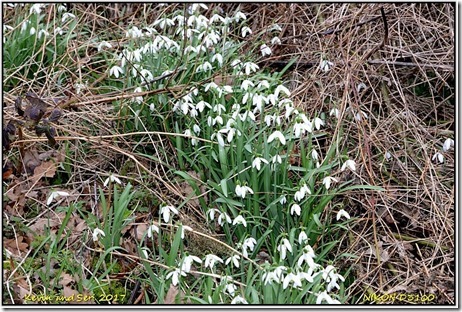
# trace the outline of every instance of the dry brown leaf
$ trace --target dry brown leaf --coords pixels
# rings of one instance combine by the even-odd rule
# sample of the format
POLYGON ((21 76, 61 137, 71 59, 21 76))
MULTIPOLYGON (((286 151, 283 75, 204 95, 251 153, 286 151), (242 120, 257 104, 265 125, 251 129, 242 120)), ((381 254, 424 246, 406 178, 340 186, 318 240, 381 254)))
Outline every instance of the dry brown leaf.
POLYGON ((32 174, 37 166, 39 166, 41 162, 37 151, 32 149, 28 149, 30 150, 26 150, 24 154, 23 163, 25 167, 28 174, 32 174))
POLYGON ((53 177, 56 173, 56 167, 54 162, 52 161, 48 161, 42 163, 34 169, 34 174, 32 178, 32 183, 34 184, 39 181, 42 177, 49 177, 49 178, 53 177))
POLYGON ((72 282, 74 282, 74 278, 70 274, 62 272, 61 275, 61 277, 59 283, 60 284, 64 286, 66 286, 72 282))
POLYGON ((170 285, 169 289, 164 299, 164 304, 175 304, 175 299, 179 292, 177 287, 172 285, 170 285))
POLYGON ((24 240, 24 236, 18 236, 16 240, 16 238, 9 239, 5 239, 3 242, 5 248, 13 254, 20 257, 22 252, 26 253, 29 246, 24 240))

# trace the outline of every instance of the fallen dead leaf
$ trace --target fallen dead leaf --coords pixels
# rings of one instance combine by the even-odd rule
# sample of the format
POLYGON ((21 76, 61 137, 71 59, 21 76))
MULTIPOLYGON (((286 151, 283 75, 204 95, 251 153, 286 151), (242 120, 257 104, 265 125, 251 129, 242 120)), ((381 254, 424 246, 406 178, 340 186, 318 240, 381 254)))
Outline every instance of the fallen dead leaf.
POLYGON ((34 172, 34 174, 31 180, 32 180, 33 185, 34 184, 39 181, 42 177, 49 177, 49 178, 53 177, 56 173, 56 166, 54 162, 52 161, 45 161, 47 162, 42 162, 39 166, 35 167, 34 172))
POLYGON ((9 251, 13 254, 17 256, 22 256, 22 252, 26 253, 29 246, 24 240, 25 240, 23 236, 18 236, 17 238, 7 239, 6 238, 3 242, 3 246, 9 251))

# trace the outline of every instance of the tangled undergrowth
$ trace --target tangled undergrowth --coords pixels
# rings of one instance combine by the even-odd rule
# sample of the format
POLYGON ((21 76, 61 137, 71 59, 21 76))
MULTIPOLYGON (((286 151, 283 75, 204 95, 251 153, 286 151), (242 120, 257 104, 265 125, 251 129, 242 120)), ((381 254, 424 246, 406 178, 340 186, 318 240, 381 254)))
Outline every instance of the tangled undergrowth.
POLYGON ((56 146, 25 127, 3 128, 8 140, 3 156, 3 214, 4 303, 257 303, 274 304, 347 303, 454 303, 454 160, 452 147, 454 135, 454 7, 448 4, 318 4, 310 5, 288 4, 255 5, 139 4, 3 5, 4 28, 4 121, 19 120, 14 100, 32 90, 50 106, 43 116, 50 119, 57 106, 63 113, 54 125, 56 146))

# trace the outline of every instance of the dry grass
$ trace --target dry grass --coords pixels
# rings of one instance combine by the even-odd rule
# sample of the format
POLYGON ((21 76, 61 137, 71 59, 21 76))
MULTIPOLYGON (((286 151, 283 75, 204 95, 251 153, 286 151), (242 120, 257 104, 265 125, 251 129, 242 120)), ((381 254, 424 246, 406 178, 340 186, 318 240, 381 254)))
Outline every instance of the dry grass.
MULTIPOLYGON (((445 153, 445 164, 437 164, 431 159, 448 137, 454 138, 455 93, 454 88, 454 22, 455 8, 453 4, 278 4, 256 5, 240 4, 242 11, 248 13, 253 34, 263 31, 276 22, 282 27, 281 44, 265 62, 268 67, 278 67, 296 57, 297 61, 288 73, 296 104, 311 115, 334 108, 365 112, 369 118, 356 121, 347 111, 339 119, 345 126, 340 149, 347 149, 358 165, 355 177, 357 183, 382 186, 386 192, 353 192, 342 198, 347 211, 358 220, 343 239, 339 255, 346 252, 358 255, 357 259, 343 263, 345 269, 353 266, 354 282, 347 291, 352 303, 362 303, 366 294, 410 293, 415 294, 436 294, 435 303, 454 304, 455 253, 454 220, 454 155, 452 151, 445 153), (322 57, 336 64, 328 73, 322 73, 318 67, 322 57), (381 14, 382 7, 386 15, 386 30, 381 14), (367 88, 357 91, 358 83, 364 83, 367 88), (386 151, 392 154, 390 161, 385 159, 386 151)), ((117 134, 115 125, 121 119, 112 108, 113 96, 107 94, 110 90, 101 90, 95 77, 104 77, 106 68, 91 59, 96 47, 83 37, 68 47, 67 56, 71 61, 63 70, 73 78, 72 83, 88 81, 89 87, 69 106, 58 130, 70 134, 60 140, 68 142, 70 152, 58 151, 69 158, 64 162, 73 165, 68 187, 78 186, 76 195, 94 197, 95 175, 104 176, 111 172, 136 181, 141 185, 158 185, 148 188, 156 198, 166 198, 165 192, 185 198, 175 181, 169 178, 162 163, 169 164, 172 158, 167 154, 169 141, 164 137, 147 131, 137 134, 135 143, 130 139, 136 135, 117 134), (156 146, 152 151, 158 162, 134 152, 135 147, 143 147, 156 146), (132 167, 121 173, 121 168, 127 160, 132 160, 132 167)), ((127 24, 148 24, 170 7, 151 8, 146 5, 88 5, 77 4, 74 9, 86 13, 78 23, 86 26, 93 38, 103 35, 108 38, 107 27, 121 28, 120 20, 127 24)), ((50 98, 63 96, 71 83, 58 85, 53 72, 48 68, 38 68, 48 78, 39 84, 20 76, 21 88, 10 90, 4 99, 4 119, 14 119, 13 103, 15 96, 23 93, 23 88, 31 88, 50 98)), ((36 185, 27 180, 17 182, 29 185, 25 196, 34 193, 27 199, 43 204, 48 186, 40 183, 36 185), (43 190, 38 195, 31 191, 38 186, 43 190)), ((14 149, 4 155, 4 160, 19 158, 18 151, 14 149)), ((25 137, 24 143, 27 147, 38 139, 25 137)), ((226 10, 236 9, 238 3, 221 6, 226 10)), ((150 220, 152 215, 144 215, 141 219, 150 220)), ((125 93, 119 90, 114 96, 125 93)))
POLYGON ((358 192, 350 194, 344 200, 345 206, 359 220, 345 238, 340 253, 349 252, 359 256, 356 261, 345 263, 345 268, 353 266, 356 279, 348 291, 352 299, 350 303, 361 303, 367 294, 409 293, 414 294, 436 294, 435 303, 454 303, 454 153, 445 153, 445 164, 436 164, 431 160, 436 151, 440 151, 445 138, 454 137, 454 6, 450 4, 318 4, 306 5, 300 4, 244 5, 243 10, 252 12, 252 23, 254 30, 265 29, 275 21, 283 28, 281 48, 275 51, 266 65, 280 66, 294 57, 298 59, 290 74, 296 101, 304 110, 310 112, 329 111, 332 107, 364 111, 370 118, 358 122, 344 114, 341 119, 347 126, 343 136, 343 147, 350 151, 350 157, 360 163, 356 176, 357 182, 385 187, 386 192, 358 192), (331 71, 322 74, 318 67, 322 57, 336 64, 331 71), (368 87, 358 92, 357 85, 363 83, 368 87), (381 12, 381 7, 386 15, 386 31, 381 12), (387 151, 393 156, 388 162, 384 156, 387 151))

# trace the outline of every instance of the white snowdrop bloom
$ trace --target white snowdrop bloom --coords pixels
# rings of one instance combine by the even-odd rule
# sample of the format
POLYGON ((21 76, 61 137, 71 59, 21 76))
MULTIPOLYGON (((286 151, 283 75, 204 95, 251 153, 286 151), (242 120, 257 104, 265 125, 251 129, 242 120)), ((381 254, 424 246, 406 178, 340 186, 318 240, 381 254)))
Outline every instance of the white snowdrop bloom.
POLYGON ((222 259, 221 258, 217 256, 212 254, 207 254, 209 255, 206 255, 204 266, 205 268, 210 267, 210 269, 213 269, 215 265, 216 262, 224 263, 222 259))
POLYGON ((279 37, 273 37, 271 41, 271 44, 274 45, 281 45, 281 41, 279 37))
POLYGON ((248 27, 246 26, 242 28, 241 31, 242 37, 246 37, 248 33, 249 34, 252 34, 252 30, 248 27))
POLYGON ((197 67, 196 72, 196 73, 210 71, 208 70, 212 70, 213 67, 212 66, 209 62, 205 61, 205 62, 197 67))
POLYGON ((337 119, 339 118, 340 114, 339 110, 335 108, 331 109, 329 116, 330 114, 330 116, 334 115, 337 119))
POLYGON ((444 157, 441 153, 437 152, 433 155, 432 160, 433 161, 437 160, 438 162, 443 163, 444 161, 444 157))
POLYGON ((44 31, 43 29, 39 31, 37 36, 39 40, 42 36, 43 34, 44 36, 47 37, 49 36, 49 34, 45 29, 44 31))
POLYGON ((232 221, 228 214, 225 213, 221 213, 218 218, 218 224, 219 222, 220 226, 223 226, 225 221, 229 224, 233 223, 232 222, 232 221))
POLYGON ((266 115, 264 119, 264 120, 268 127, 270 127, 272 123, 275 118, 274 116, 270 115, 266 115))
POLYGON ((320 304, 324 301, 325 301, 329 304, 341 304, 338 300, 334 299, 332 299, 330 295, 325 291, 324 291, 317 295, 317 297, 316 304, 320 304))
POLYGON ((285 146, 286 142, 284 135, 281 132, 277 130, 270 135, 268 139, 268 143, 270 143, 276 138, 277 138, 283 146, 284 144, 285 146))
POLYGON ((224 139, 223 138, 220 132, 216 133, 216 134, 219 146, 224 147, 225 145, 224 139))
POLYGON ((303 263, 307 263, 310 269, 314 270, 319 267, 320 267, 320 265, 315 263, 313 259, 316 257, 314 251, 310 245, 306 245, 303 250, 303 254, 300 257, 297 262, 298 267, 301 268, 303 264, 303 263))
POLYGON ((123 74, 123 69, 121 67, 117 66, 114 66, 110 68, 109 75, 111 76, 115 76, 113 77, 119 78, 119 75, 122 74, 123 74))
POLYGON ((308 240, 307 234, 302 230, 299 235, 298 240, 298 241, 300 245, 305 244, 308 240))
POLYGON ((172 285, 175 286, 177 285, 179 281, 179 277, 182 276, 187 276, 187 274, 183 271, 182 271, 178 268, 175 269, 175 270, 167 274, 166 279, 171 279, 172 281, 172 285))
POLYGON ((365 112, 361 111, 359 113, 355 114, 355 118, 357 121, 361 121, 363 117, 366 119, 368 119, 368 115, 365 112))
POLYGON ((248 257, 248 253, 247 250, 253 251, 256 244, 257 243, 255 239, 251 237, 246 239, 245 239, 243 243, 242 244, 242 252, 245 257, 248 257))
POLYGON ((157 20, 156 20, 153 25, 156 26, 158 25, 161 29, 164 29, 169 26, 174 26, 175 22, 173 19, 165 18, 161 18, 157 20))
POLYGON ((279 24, 275 24, 271 26, 268 30, 269 31, 277 31, 281 32, 282 30, 281 26, 279 24))
POLYGON ((199 125, 195 124, 194 123, 193 130, 196 134, 199 134, 201 129, 200 129, 199 125))
POLYGON ((112 174, 110 174, 108 178, 104 181, 104 185, 105 187, 107 186, 109 182, 115 182, 119 184, 120 186, 122 183, 119 178, 118 178, 112 174))
MULTIPOLYGON (((251 81, 246 79, 247 80, 244 80, 241 84, 241 88, 242 90, 247 91, 250 85, 252 88, 254 85, 255 84, 251 81)), ((247 102, 248 94, 247 92, 244 96, 247 96, 246 100, 243 102, 247 102)))
POLYGON ((325 185, 326 189, 329 189, 332 181, 337 182, 339 181, 335 178, 328 176, 324 178, 322 183, 325 185))
POLYGON ((246 221, 242 216, 243 215, 239 215, 234 219, 232 224, 234 225, 238 224, 242 224, 245 228, 247 226, 247 222, 246 221))
POLYGON ((357 92, 360 92, 362 89, 366 89, 367 87, 365 83, 362 82, 358 84, 357 87, 357 92))
POLYGON ((74 19, 76 16, 74 14, 66 12, 67 13, 64 13, 61 20, 63 24, 68 18, 74 19))
POLYGON ((269 55, 268 56, 272 54, 271 48, 270 48, 265 44, 263 44, 260 48, 262 55, 263 56, 269 55))
POLYGON ((385 157, 387 161, 390 160, 392 156, 390 152, 387 151, 385 154, 385 157))
POLYGON ((239 255, 236 255, 229 257, 225 262, 226 265, 228 265, 231 261, 235 267, 238 268, 239 268, 239 261, 240 257, 239 255))
POLYGON ((50 195, 47 200, 47 206, 49 206, 53 201, 55 199, 59 197, 65 197, 69 196, 69 193, 64 191, 52 191, 50 195))
POLYGON ((152 238, 153 236, 153 232, 155 232, 159 234, 159 229, 156 225, 152 224, 152 225, 148 227, 147 232, 147 234, 148 238, 152 238))
POLYGON ((105 232, 98 228, 95 228, 92 234, 93 241, 95 242, 99 240, 99 236, 101 236, 105 237, 105 232))
POLYGON ((247 192, 251 194, 254 194, 253 190, 250 187, 246 186, 237 185, 235 189, 235 191, 236 195, 240 197, 245 198, 247 192))
POLYGON ((168 223, 170 220, 170 214, 171 212, 177 215, 178 213, 178 211, 175 207, 171 206, 163 206, 165 207, 161 207, 160 213, 161 213, 165 222, 168 223))
POLYGON ((291 105, 287 104, 285 107, 285 118, 288 119, 290 118, 290 116, 293 112, 298 115, 298 111, 291 105))
POLYGON ((41 9, 46 6, 44 5, 46 4, 33 4, 30 9, 30 14, 39 14, 41 13, 41 9))
POLYGON ((287 201, 287 199, 285 195, 283 195, 280 197, 280 201, 279 201, 281 205, 284 205, 287 201))
POLYGON ((290 213, 292 216, 294 213, 298 215, 299 217, 301 213, 301 207, 297 204, 295 203, 291 206, 290 213))
POLYGON ((188 255, 183 261, 181 270, 187 273, 189 273, 191 269, 191 265, 195 262, 201 264, 202 262, 202 261, 199 257, 190 255, 188 255))
POLYGON ((55 29, 53 33, 55 34, 53 35, 62 35, 64 32, 62 28, 58 27, 56 28, 55 29))
POLYGON ((261 80, 257 86, 258 89, 263 88, 269 89, 270 87, 269 82, 266 80, 262 80, 262 82, 261 80))
POLYGON ((208 103, 202 100, 196 104, 196 109, 200 112, 202 113, 205 108, 205 107, 212 108, 212 106, 208 103))
POLYGON ((211 221, 212 220, 213 222, 215 214, 216 213, 221 213, 218 209, 214 208, 213 208, 208 211, 208 215, 211 221))
POLYGON ((348 220, 349 218, 350 220, 350 215, 345 210, 341 209, 337 214, 336 219, 337 221, 340 220, 341 217, 343 217, 348 220))
POLYGON ((248 303, 245 298, 244 298, 239 295, 235 297, 231 302, 231 304, 248 304, 248 303))
POLYGON ((211 58, 212 62, 215 62, 216 61, 221 67, 223 63, 223 56, 221 54, 217 53, 218 54, 213 55, 212 60, 211 58))
POLYGON ((246 75, 250 75, 252 72, 256 72, 259 68, 260 67, 256 64, 251 62, 247 62, 243 64, 244 70, 245 68, 245 73, 246 75))
POLYGON ((302 285, 301 280, 299 276, 294 274, 291 272, 284 278, 283 285, 283 289, 286 289, 291 282, 293 283, 292 286, 294 288, 303 286, 302 285))
POLYGON ((444 143, 443 146, 443 151, 445 152, 449 150, 453 145, 454 147, 454 140, 450 138, 447 138, 444 143))
POLYGON ((239 22, 241 20, 246 20, 247 18, 245 14, 240 11, 237 11, 234 16, 234 20, 237 22, 239 22))
POLYGON ((252 164, 252 168, 255 168, 259 171, 261 168, 261 162, 265 163, 266 164, 270 163, 265 159, 260 157, 256 157, 253 161, 252 164))
POLYGON ((341 170, 342 171, 343 171, 348 167, 351 171, 355 171, 356 169, 356 165, 354 161, 350 159, 349 159, 342 165, 341 170))
POLYGON ((324 121, 318 117, 316 117, 314 121, 315 127, 318 131, 324 124, 324 121))
POLYGON ((292 247, 289 241, 285 238, 283 239, 282 240, 282 244, 280 244, 277 248, 277 249, 280 253, 282 261, 283 260, 286 258, 286 253, 288 250, 291 254, 292 252, 292 247))
POLYGON ((333 67, 334 63, 331 62, 326 60, 322 60, 319 67, 321 71, 322 71, 326 73, 327 72, 333 67))
POLYGON ((277 163, 282 164, 282 159, 280 155, 276 155, 272 157, 272 162, 273 164, 277 163))
POLYGON ((229 293, 232 296, 234 296, 235 290, 237 290, 237 288, 234 284, 230 283, 231 284, 227 284, 225 288, 225 292, 229 293))
POLYGON ((317 160, 319 159, 319 155, 317 151, 315 151, 317 150, 313 148, 312 153, 311 151, 311 156, 313 160, 317 160))
POLYGON ((291 94, 291 92, 283 85, 278 85, 276 89, 275 90, 274 95, 277 97, 279 97, 279 95, 281 92, 281 91, 287 95, 285 96, 290 96, 291 94))
POLYGON ((105 41, 101 41, 103 42, 99 43, 98 48, 97 46, 98 52, 102 50, 102 49, 106 47, 108 48, 112 48, 112 45, 109 43, 105 41))
POLYGON ((36 33, 36 29, 33 27, 30 28, 30 33, 29 31, 30 35, 34 35, 36 33))

